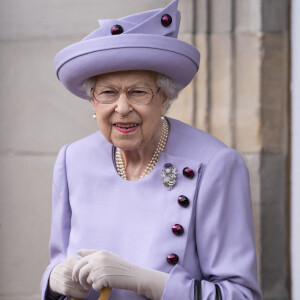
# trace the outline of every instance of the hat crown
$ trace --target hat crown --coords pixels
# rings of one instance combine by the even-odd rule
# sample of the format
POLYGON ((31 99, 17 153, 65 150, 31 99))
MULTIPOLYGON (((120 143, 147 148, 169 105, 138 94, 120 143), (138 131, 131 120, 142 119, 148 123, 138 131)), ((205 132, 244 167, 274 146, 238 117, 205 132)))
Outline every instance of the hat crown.
POLYGON ((123 30, 123 34, 150 34, 155 35, 166 36, 170 37, 177 38, 179 29, 180 21, 180 13, 177 8, 178 6, 178 0, 174 0, 167 6, 165 8, 152 10, 131 15, 118 19, 110 19, 98 20, 100 28, 88 35, 85 39, 89 39, 112 35, 111 30, 113 26, 117 25, 121 26, 123 30), (162 23, 162 16, 167 15, 171 16, 172 21, 169 25, 165 26, 162 23))
POLYGON ((67 89, 76 95, 87 100, 87 96, 82 89, 83 82, 88 78, 102 74, 132 70, 146 70, 151 71, 168 76, 173 81, 183 88, 191 81, 198 70, 200 59, 200 53, 194 46, 178 39, 177 38, 180 21, 180 13, 177 8, 179 0, 174 0, 166 8, 151 10, 136 14, 113 20, 99 20, 100 27, 90 34, 83 40, 66 47, 57 54, 54 61, 57 76, 67 89))

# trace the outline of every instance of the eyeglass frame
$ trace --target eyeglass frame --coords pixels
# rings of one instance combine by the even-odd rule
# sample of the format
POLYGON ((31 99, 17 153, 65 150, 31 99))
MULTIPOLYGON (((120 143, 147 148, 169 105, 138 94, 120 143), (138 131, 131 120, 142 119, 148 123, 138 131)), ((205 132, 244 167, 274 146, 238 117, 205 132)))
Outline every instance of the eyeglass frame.
POLYGON ((161 87, 160 86, 154 94, 153 90, 149 87, 145 87, 133 86, 129 88, 125 91, 123 90, 119 90, 118 88, 111 86, 103 86, 103 88, 109 88, 118 92, 118 97, 111 102, 102 102, 97 99, 95 95, 95 88, 92 88, 91 90, 93 97, 93 99, 102 104, 111 104, 117 102, 121 95, 121 94, 125 92, 127 99, 132 103, 139 105, 146 105, 150 103, 153 99, 159 92, 161 89, 161 87), (144 103, 142 103, 136 102, 131 99, 129 95, 129 91, 132 89, 138 89, 140 88, 144 89, 148 89, 151 91, 152 95, 152 96, 150 100, 144 103))

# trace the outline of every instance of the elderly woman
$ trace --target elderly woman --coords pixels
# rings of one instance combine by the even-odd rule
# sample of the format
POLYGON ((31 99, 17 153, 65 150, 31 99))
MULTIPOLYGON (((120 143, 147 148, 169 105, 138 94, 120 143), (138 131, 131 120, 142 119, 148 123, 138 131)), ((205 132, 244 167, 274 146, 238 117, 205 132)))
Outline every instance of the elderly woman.
POLYGON ((53 183, 53 204, 50 249, 51 262, 44 274, 41 285, 42 299, 61 299, 71 297, 97 300, 104 286, 112 288, 110 300, 134 299, 175 300, 220 299, 262 299, 256 277, 256 261, 248 171, 240 156, 221 142, 208 134, 173 119, 164 117, 168 108, 179 92, 192 80, 198 69, 200 57, 199 52, 192 46, 177 39, 180 17, 175 0, 168 7, 129 16, 118 20, 100 20, 100 27, 83 40, 64 49, 55 57, 55 64, 58 78, 68 90, 79 97, 90 100, 99 131, 89 136, 62 148, 55 164, 53 183))

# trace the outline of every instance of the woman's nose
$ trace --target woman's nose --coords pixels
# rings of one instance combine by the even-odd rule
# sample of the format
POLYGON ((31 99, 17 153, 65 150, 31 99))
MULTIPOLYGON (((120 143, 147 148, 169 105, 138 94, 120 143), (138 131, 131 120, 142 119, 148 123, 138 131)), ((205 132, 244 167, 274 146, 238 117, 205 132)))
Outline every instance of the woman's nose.
POLYGON ((125 115, 132 111, 133 109, 129 100, 127 97, 126 93, 121 93, 119 98, 116 102, 116 106, 115 111, 121 115, 125 115))

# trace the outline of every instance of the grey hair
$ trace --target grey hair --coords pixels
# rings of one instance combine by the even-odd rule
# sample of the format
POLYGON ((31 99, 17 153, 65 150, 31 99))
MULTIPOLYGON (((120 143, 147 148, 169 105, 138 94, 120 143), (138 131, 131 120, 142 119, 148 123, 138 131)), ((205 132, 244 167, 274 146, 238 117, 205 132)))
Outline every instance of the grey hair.
MULTIPOLYGON (((178 95, 181 90, 181 86, 173 81, 168 77, 162 74, 158 74, 156 81, 156 83, 158 87, 168 98, 168 104, 167 109, 169 109, 172 103, 177 99, 178 95)), ((91 100, 93 96, 93 90, 95 86, 96 78, 96 76, 95 76, 85 80, 82 85, 81 88, 86 94, 89 100, 91 100)))
POLYGON ((171 107, 172 103, 176 100, 182 88, 181 87, 181 86, 173 81, 168 77, 162 74, 158 74, 156 82, 157 86, 160 88, 163 93, 165 93, 168 98, 168 101, 167 110, 171 107))
POLYGON ((90 102, 93 97, 93 90, 95 86, 96 78, 96 76, 93 77, 91 77, 85 80, 84 81, 82 84, 80 89, 85 92, 86 95, 90 102))

